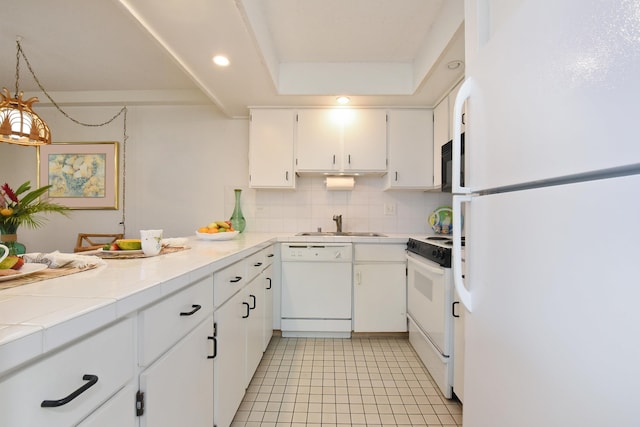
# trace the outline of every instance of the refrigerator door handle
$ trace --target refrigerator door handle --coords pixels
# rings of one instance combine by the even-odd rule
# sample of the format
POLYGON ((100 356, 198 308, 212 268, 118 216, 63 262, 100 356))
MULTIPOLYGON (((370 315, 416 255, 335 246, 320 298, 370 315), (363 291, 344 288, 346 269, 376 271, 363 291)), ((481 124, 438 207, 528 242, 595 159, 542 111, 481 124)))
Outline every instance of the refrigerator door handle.
MULTIPOLYGON (((457 194, 467 194, 471 193, 471 189, 467 187, 462 187, 460 182, 461 172, 461 141, 462 121, 461 119, 464 102, 470 97, 473 84, 474 84, 472 79, 468 78, 462 84, 456 96, 454 106, 454 111, 453 115, 454 119, 454 131, 452 149, 452 193, 457 194)), ((470 180, 466 179, 466 183, 470 180)))
POLYGON ((454 287, 459 297, 460 301, 469 312, 472 312, 472 296, 464 284, 462 270, 462 253, 461 236, 462 224, 461 211, 463 202, 472 202, 473 195, 454 195, 452 198, 453 222, 452 233, 453 246, 452 251, 453 276, 454 280, 454 287))

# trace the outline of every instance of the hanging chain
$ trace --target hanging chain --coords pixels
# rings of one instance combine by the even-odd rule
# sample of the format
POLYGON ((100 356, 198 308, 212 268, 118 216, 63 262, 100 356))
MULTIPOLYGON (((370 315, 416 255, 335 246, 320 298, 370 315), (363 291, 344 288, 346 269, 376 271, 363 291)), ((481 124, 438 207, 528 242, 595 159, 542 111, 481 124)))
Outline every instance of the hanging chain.
POLYGON ((123 229, 123 234, 126 235, 126 217, 125 213, 126 193, 126 147, 128 138, 127 129, 127 106, 122 107, 113 117, 104 122, 96 124, 82 122, 72 117, 61 108, 49 94, 40 82, 32 68, 20 44, 20 39, 16 40, 17 45, 16 62, 16 99, 18 96, 19 86, 18 82, 19 78, 20 56, 23 58, 32 76, 40 89, 61 114, 76 124, 87 127, 101 127, 110 124, 121 115, 123 115, 123 150, 122 193, 122 215, 120 224, 123 229))
MULTIPOLYGON (((102 123, 97 124, 87 123, 82 122, 72 117, 61 108, 49 94, 45 89, 36 76, 25 54, 21 47, 20 41, 18 40, 16 41, 17 45, 18 55, 21 54, 30 72, 41 91, 44 93, 51 103, 55 106, 58 111, 70 120, 80 125, 90 127, 100 127, 109 124, 126 111, 126 107, 124 107, 110 119, 102 123)), ((18 73, 19 67, 18 65, 15 72, 18 73)), ((17 89, 17 78, 16 80, 16 91, 17 89)))
POLYGON ((15 86, 15 98, 18 98, 19 92, 19 73, 20 59, 20 55, 21 49, 19 40, 16 41, 18 47, 16 53, 16 65, 15 86))
POLYGON ((126 153, 128 136, 127 131, 127 109, 128 108, 124 107, 123 123, 123 157, 122 180, 122 217, 120 225, 122 226, 122 232, 126 237, 126 189, 126 153))

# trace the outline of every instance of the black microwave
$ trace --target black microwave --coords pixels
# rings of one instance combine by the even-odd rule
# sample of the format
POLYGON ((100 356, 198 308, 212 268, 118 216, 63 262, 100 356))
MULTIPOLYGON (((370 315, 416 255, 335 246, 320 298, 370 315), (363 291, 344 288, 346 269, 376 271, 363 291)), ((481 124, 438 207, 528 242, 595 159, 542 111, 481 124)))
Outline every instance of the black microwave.
MULTIPOLYGON (((443 192, 452 192, 453 160, 453 141, 449 141, 441 147, 441 181, 442 185, 441 190, 443 192)), ((461 133, 461 151, 460 174, 460 185, 463 186, 465 182, 464 177, 464 170, 465 160, 464 156, 465 150, 465 134, 461 133)))

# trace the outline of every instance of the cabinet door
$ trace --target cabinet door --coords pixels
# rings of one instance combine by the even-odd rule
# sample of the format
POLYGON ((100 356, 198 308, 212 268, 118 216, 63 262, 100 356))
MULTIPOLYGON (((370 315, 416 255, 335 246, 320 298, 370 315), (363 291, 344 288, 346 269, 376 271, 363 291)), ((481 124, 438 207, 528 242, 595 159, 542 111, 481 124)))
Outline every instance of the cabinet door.
POLYGON ((245 389, 244 379, 245 375, 245 333, 246 323, 244 318, 249 312, 249 304, 245 300, 245 293, 241 290, 214 312, 217 349, 217 354, 214 360, 214 420, 216 426, 229 426, 243 398, 245 389))
POLYGON ((298 111, 297 120, 297 162, 296 167, 298 171, 338 171, 340 167, 339 163, 342 155, 341 138, 342 127, 340 121, 344 110, 330 109, 307 109, 298 111))
POLYGON ((273 323, 274 316, 273 315, 273 307, 274 281, 275 279, 273 265, 269 265, 263 272, 261 276, 262 284, 264 286, 265 304, 265 316, 263 324, 263 351, 265 351, 272 337, 274 328, 273 323))
POLYGON ((213 370, 214 360, 209 358, 214 356, 213 335, 213 317, 209 316, 195 329, 173 347, 140 375, 140 388, 145 394, 145 412, 141 419, 141 427, 174 427, 180 425, 209 427, 213 425, 213 405, 214 375, 213 370))
POLYGON ((433 114, 431 110, 391 110, 389 114, 389 163, 387 179, 387 188, 412 189, 424 189, 433 187, 433 170, 430 166, 434 164, 433 153, 433 114))
POLYGON ((137 419, 135 409, 135 399, 137 388, 130 383, 78 425, 78 427, 133 427, 137 426, 137 419))
POLYGON ((344 110, 343 135, 344 146, 343 163, 343 171, 378 171, 383 172, 387 170, 387 118, 385 110, 377 109, 363 109, 361 110, 344 110))
POLYGON ((354 269, 354 302, 353 325, 354 332, 403 332, 407 331, 406 308, 406 267, 404 263, 368 263, 366 264, 355 264, 354 269))
POLYGON ((249 184, 251 188, 295 188, 295 176, 293 167, 294 155, 295 111, 283 109, 268 110, 258 109, 251 111, 249 157, 249 184))
POLYGON ((246 360, 244 380, 245 378, 244 388, 248 387, 250 381, 262 357, 263 351, 263 343, 264 323, 266 312, 265 296, 264 287, 261 278, 259 277, 250 282, 245 291, 245 301, 249 303, 249 316, 244 320, 246 324, 246 342, 245 347, 246 360))
POLYGON ((434 149, 433 154, 434 164, 433 162, 434 176, 434 186, 442 186, 441 165, 441 147, 451 139, 450 128, 450 118, 449 99, 445 98, 434 108, 434 138, 433 145, 434 149))

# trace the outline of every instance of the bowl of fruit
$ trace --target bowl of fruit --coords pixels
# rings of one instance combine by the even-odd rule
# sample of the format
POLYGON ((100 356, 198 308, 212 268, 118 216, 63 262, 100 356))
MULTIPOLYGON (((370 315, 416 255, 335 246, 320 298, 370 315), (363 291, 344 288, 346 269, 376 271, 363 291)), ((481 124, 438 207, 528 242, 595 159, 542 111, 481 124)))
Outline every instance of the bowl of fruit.
POLYGON ((142 253, 141 244, 141 239, 119 239, 114 242, 103 246, 103 252, 110 253, 125 253, 129 254, 136 253, 142 253))
POLYGON ((196 231, 196 235, 198 239, 205 240, 230 240, 236 237, 240 233, 234 229, 230 221, 215 221, 208 224, 207 226, 201 227, 196 231))

